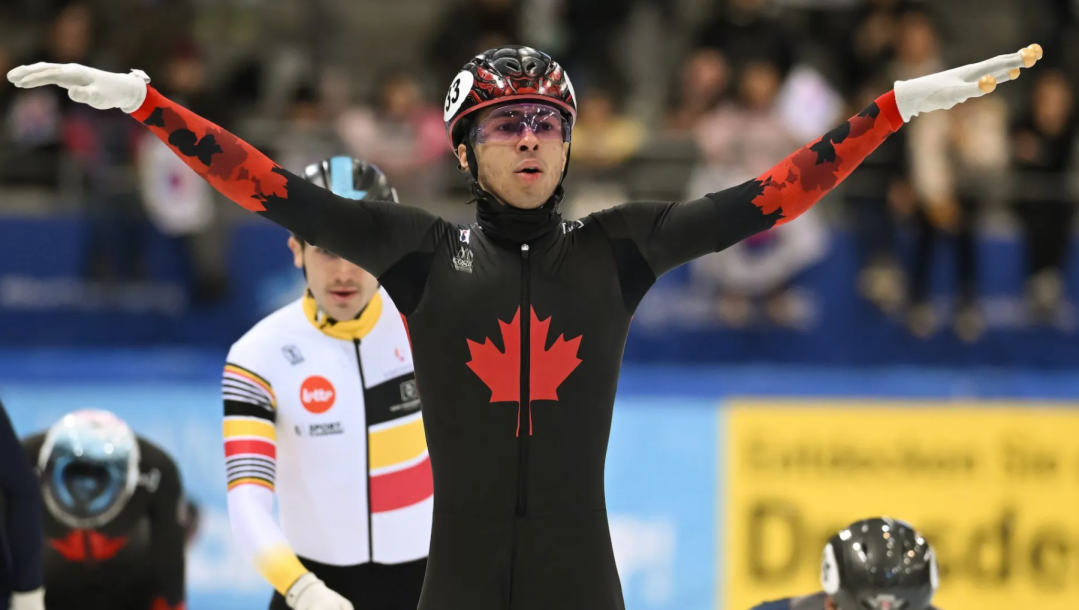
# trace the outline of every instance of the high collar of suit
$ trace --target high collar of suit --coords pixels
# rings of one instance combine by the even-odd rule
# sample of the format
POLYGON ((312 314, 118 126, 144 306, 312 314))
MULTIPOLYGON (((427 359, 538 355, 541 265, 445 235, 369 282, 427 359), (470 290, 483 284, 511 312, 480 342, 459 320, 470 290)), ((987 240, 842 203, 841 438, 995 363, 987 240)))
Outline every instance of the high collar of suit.
POLYGON ((496 202, 491 195, 474 185, 473 193, 476 198, 478 223, 483 232, 494 240, 516 245, 531 242, 554 233, 562 223, 562 219, 556 208, 561 198, 562 186, 558 187, 556 194, 541 207, 529 210, 516 208, 496 202))
POLYGON ((309 322, 317 329, 327 335, 336 339, 351 341, 359 340, 366 336, 374 327, 381 315, 383 307, 381 294, 376 292, 356 319, 344 321, 338 321, 329 316, 319 308, 311 293, 307 290, 303 299, 303 310, 309 322))

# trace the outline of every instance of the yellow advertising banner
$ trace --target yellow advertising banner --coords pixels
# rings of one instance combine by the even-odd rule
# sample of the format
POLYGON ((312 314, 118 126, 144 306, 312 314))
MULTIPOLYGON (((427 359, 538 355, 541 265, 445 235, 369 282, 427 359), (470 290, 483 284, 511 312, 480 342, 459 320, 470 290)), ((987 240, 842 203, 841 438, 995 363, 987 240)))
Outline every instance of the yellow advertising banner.
POLYGON ((873 402, 736 401, 730 404, 719 436, 726 439, 720 549, 722 553, 720 599, 725 610, 745 610, 765 600, 818 591, 821 553, 826 540, 849 522, 881 514, 906 521, 922 532, 937 549, 942 582, 934 604, 943 610, 1079 610, 1079 406, 981 403, 971 405, 873 402))

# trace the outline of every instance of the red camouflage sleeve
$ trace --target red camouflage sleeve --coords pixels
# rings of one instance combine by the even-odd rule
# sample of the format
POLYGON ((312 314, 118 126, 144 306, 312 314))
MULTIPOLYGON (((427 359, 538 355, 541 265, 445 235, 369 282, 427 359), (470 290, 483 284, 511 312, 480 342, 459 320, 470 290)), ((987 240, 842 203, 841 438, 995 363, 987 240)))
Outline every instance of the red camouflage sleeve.
MULTIPOLYGON (((288 229, 309 243, 328 249, 379 277, 409 254, 420 249, 430 250, 438 232, 432 231, 439 219, 424 210, 391 202, 357 201, 340 197, 282 168, 252 146, 226 130, 169 100, 149 85, 145 101, 131 116, 149 129, 193 170, 219 192, 247 210, 255 212, 288 229)), ((408 283, 423 285, 424 277, 409 277, 408 283)))
POLYGON ((894 91, 890 91, 858 114, 824 135, 821 139, 802 148, 757 178, 763 190, 752 202, 767 216, 779 213, 775 224, 783 224, 798 217, 842 181, 889 136, 904 125, 896 104, 894 91))
POLYGON ((147 127, 164 142, 190 167, 229 199, 252 212, 265 212, 269 198, 288 199, 288 176, 279 166, 247 143, 225 130, 167 99, 153 88, 148 86, 146 100, 131 116, 147 127))

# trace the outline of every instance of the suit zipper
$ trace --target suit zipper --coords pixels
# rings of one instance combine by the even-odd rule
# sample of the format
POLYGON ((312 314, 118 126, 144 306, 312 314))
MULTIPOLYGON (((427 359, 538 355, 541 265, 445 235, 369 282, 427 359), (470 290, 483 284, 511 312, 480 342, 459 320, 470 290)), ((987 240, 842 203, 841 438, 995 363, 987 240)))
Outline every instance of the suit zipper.
POLYGON ((361 385, 361 394, 364 398, 363 402, 364 408, 364 429, 363 431, 366 436, 366 462, 365 475, 367 490, 367 513, 369 548, 369 558, 371 563, 375 562, 373 547, 373 539, 374 535, 373 526, 373 517, 371 491, 371 475, 370 471, 371 457, 370 436, 369 431, 367 414, 366 385, 363 372, 361 352, 360 348, 361 344, 360 338, 353 340, 361 385))
POLYGON ((530 292, 530 264, 528 244, 521 244, 522 288, 520 314, 521 344, 520 398, 518 420, 519 453, 518 458, 518 490, 516 508, 516 516, 527 516, 527 499, 529 444, 532 432, 530 400, 530 325, 531 315, 530 292))

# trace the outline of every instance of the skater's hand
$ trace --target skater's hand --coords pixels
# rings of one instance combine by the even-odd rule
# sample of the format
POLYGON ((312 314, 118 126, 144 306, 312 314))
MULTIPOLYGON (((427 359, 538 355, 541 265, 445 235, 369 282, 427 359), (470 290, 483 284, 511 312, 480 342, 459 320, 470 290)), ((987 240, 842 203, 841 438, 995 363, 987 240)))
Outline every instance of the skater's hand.
POLYGON ((1021 68, 1029 68, 1043 56, 1040 45, 1034 44, 1014 53, 1001 55, 985 61, 906 81, 897 81, 894 87, 896 103, 902 118, 906 122, 921 113, 950 108, 973 97, 979 97, 993 91, 998 84, 1018 78, 1021 68))
POLYGON ((353 610, 353 605, 345 598, 328 588, 324 582, 319 579, 312 573, 308 572, 299 578, 289 589, 286 596, 286 603, 295 610, 353 610))
POLYGON ((13 592, 10 603, 10 610, 45 610, 44 599, 44 588, 39 588, 35 590, 27 592, 13 592))
POLYGON ((125 74, 106 72, 78 64, 35 63, 31 65, 18 67, 8 72, 7 77, 17 88, 32 88, 47 85, 56 85, 68 90, 69 97, 74 101, 87 104, 98 110, 118 108, 129 114, 141 107, 146 95, 147 84, 150 80, 146 74, 138 70, 125 74))

